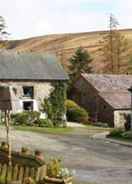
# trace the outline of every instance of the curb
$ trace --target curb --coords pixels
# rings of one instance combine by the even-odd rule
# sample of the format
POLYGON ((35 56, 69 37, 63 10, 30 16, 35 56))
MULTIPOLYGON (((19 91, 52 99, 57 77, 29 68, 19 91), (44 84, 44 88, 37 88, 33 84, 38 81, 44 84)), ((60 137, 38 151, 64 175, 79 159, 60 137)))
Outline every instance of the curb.
POLYGON ((107 140, 111 143, 113 143, 127 147, 131 147, 132 149, 132 143, 129 143, 122 141, 115 140, 110 138, 106 138, 106 140, 107 140))

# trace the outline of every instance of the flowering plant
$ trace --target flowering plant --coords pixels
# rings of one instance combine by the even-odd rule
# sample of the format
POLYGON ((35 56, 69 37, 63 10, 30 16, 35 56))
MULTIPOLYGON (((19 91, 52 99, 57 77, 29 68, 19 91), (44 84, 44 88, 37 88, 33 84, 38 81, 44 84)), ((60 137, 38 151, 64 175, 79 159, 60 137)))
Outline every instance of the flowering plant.
POLYGON ((49 163, 47 165, 47 174, 49 177, 62 178, 66 178, 71 176, 74 174, 67 168, 63 168, 61 164, 61 160, 59 159, 51 159, 49 163))
POLYGON ((60 168, 58 175, 61 179, 62 178, 71 177, 73 175, 72 171, 71 171, 67 168, 60 168))

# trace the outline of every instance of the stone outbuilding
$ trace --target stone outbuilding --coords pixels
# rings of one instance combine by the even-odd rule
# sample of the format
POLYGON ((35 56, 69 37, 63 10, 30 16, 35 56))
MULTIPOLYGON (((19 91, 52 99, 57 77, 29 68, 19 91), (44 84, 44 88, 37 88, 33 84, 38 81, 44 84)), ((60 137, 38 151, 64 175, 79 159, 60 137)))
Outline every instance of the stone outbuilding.
POLYGON ((107 123, 112 127, 124 127, 129 128, 130 126, 131 103, 131 97, 129 92, 128 91, 128 87, 129 89, 132 84, 132 75, 119 75, 97 74, 89 74, 83 73, 85 74, 82 74, 74 85, 73 93, 72 98, 73 99, 82 106, 86 109, 87 109, 90 114, 92 120, 95 121, 107 123))
POLYGON ((36 53, 21 53, 4 51, 0 51, 0 86, 10 86, 12 95, 12 109, 13 113, 21 112, 26 110, 39 111, 41 108, 41 103, 43 99, 49 97, 51 90, 53 89, 52 84, 58 81, 67 82, 68 78, 68 76, 64 70, 55 56, 46 54, 36 53))

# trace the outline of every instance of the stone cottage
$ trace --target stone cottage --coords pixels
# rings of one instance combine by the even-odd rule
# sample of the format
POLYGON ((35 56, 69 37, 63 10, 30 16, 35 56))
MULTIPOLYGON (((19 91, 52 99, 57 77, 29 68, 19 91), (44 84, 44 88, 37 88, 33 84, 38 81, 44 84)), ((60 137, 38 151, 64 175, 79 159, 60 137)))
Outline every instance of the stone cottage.
POLYGON ((39 111, 41 107, 41 103, 43 99, 48 97, 50 94, 52 87, 52 83, 54 83, 57 81, 61 81, 65 82, 68 80, 68 76, 59 63, 56 57, 51 55, 46 55, 38 53, 20 53, 14 52, 0 51, 0 86, 10 86, 11 90, 12 104, 12 108, 13 113, 21 112, 26 110, 39 111))
POLYGON ((72 98, 78 103, 88 110, 92 118, 92 120, 107 123, 111 126, 114 127, 122 127, 126 126, 129 127, 130 125, 131 103, 131 96, 128 90, 132 85, 132 75, 121 75, 93 74, 89 74, 83 73, 79 78, 77 82, 75 83, 72 98))

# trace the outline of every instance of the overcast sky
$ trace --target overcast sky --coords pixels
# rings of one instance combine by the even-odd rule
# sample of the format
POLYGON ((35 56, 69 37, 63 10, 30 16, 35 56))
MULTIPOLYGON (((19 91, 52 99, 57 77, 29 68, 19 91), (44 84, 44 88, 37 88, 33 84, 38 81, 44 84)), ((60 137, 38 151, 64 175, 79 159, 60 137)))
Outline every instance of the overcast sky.
POLYGON ((10 38, 17 39, 29 37, 34 36, 56 33, 75 32, 85 32, 89 31, 107 29, 108 18, 110 13, 113 13, 117 18, 120 23, 121 28, 128 28, 132 27, 132 0, 0 0, 0 15, 4 17, 8 26, 8 30, 11 34, 10 38))

